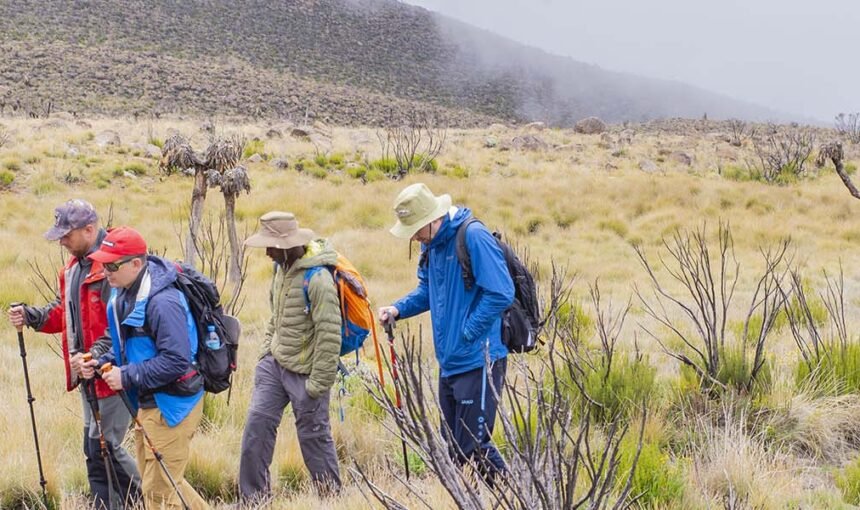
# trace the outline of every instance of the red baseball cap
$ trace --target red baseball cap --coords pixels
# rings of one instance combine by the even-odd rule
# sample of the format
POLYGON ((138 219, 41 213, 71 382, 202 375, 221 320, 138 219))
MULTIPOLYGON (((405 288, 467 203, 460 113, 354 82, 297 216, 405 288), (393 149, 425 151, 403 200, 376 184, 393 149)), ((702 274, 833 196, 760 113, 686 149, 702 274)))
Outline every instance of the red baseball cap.
POLYGON ((98 250, 88 256, 89 259, 103 263, 110 263, 129 256, 139 256, 147 254, 147 246, 141 234, 133 228, 125 226, 121 226, 109 230, 107 235, 103 240, 98 250))

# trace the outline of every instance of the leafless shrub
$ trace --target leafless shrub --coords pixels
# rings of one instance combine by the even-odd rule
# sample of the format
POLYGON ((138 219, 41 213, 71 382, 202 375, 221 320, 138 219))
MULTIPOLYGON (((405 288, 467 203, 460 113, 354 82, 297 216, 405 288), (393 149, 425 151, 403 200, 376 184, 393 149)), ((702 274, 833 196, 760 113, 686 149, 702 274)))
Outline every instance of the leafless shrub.
POLYGON ((844 113, 839 113, 835 118, 835 126, 840 135, 846 136, 851 143, 860 143, 860 112, 846 114, 844 113))
POLYGON ((796 177, 804 175, 805 171, 805 165, 813 150, 815 141, 815 135, 812 130, 794 126, 778 126, 770 124, 765 131, 752 139, 757 162, 752 165, 759 171, 766 182, 774 182, 781 176, 786 173, 796 177))
POLYGON ((730 131, 730 144, 737 147, 741 147, 745 141, 755 136, 756 131, 755 128, 746 122, 738 119, 730 119, 728 123, 730 131))
MULTIPOLYGON (((245 298, 243 294, 244 284, 247 278, 248 260, 247 253, 241 250, 238 259, 234 259, 230 247, 227 221, 225 215, 214 216, 210 214, 202 219, 199 233, 195 238, 194 247, 196 255, 199 260, 199 271, 211 279, 216 285, 223 300, 228 283, 231 283, 229 299, 222 303, 225 313, 236 316, 244 306, 245 298), (239 267, 239 278, 237 282, 229 282, 229 269, 234 264, 239 267)), ((187 231, 183 221, 174 222, 174 229, 181 246, 185 246, 187 231)), ((243 238, 248 236, 248 228, 246 224, 243 234, 243 238)))
MULTIPOLYGON (((725 362, 722 358, 727 352, 727 322, 741 266, 734 255, 734 244, 728 224, 720 223, 715 254, 709 244, 706 225, 692 232, 675 231, 671 240, 663 239, 663 246, 669 255, 668 260, 659 255, 660 265, 669 276, 669 280, 680 286, 681 292, 670 291, 660 280, 641 246, 636 246, 635 251, 652 284, 651 296, 647 296, 637 287, 636 293, 647 314, 683 343, 684 349, 671 349, 664 339, 647 328, 642 328, 656 340, 667 354, 693 369, 698 375, 705 390, 727 389, 726 380, 721 380, 720 373, 725 362), (682 321, 674 318, 670 310, 681 313, 682 321)), ((745 367, 742 379, 733 381, 736 390, 750 391, 765 363, 766 341, 778 315, 785 305, 785 295, 778 290, 788 271, 787 253, 791 242, 785 238, 776 248, 761 250, 765 265, 746 313, 740 345, 745 367), (747 352, 750 348, 754 354, 751 363, 747 366, 747 352)))
MULTIPOLYGON (((635 505, 639 496, 631 494, 632 479, 641 449, 645 414, 644 403, 639 404, 641 411, 635 422, 637 432, 630 432, 631 423, 617 416, 606 422, 596 421, 591 414, 592 405, 576 384, 570 384, 571 375, 581 370, 578 341, 557 310, 550 314, 545 331, 547 341, 542 356, 529 363, 522 357, 510 357, 507 381, 504 389, 490 388, 498 395, 503 392, 505 400, 498 415, 506 446, 509 475, 499 477, 490 485, 470 469, 461 469, 438 427, 438 405, 422 350, 421 330, 416 338, 407 331, 398 344, 403 346, 397 367, 400 378, 395 382, 402 398, 402 411, 378 383, 368 389, 394 422, 388 426, 392 432, 409 443, 410 447, 436 475, 459 509, 501 508, 577 509, 628 508, 635 505), (630 433, 635 433, 638 441, 631 464, 621 462, 621 441, 630 433)), ((372 482, 359 465, 353 470, 377 501, 389 510, 407 508, 372 482)), ((549 303, 560 303, 569 288, 564 272, 554 268, 549 303)), ((429 508, 417 489, 395 474, 398 479, 429 508)))
POLYGON ((388 127, 382 132, 377 132, 377 137, 380 142, 383 158, 387 158, 389 154, 396 160, 397 172, 396 178, 400 179, 413 170, 421 172, 432 171, 435 158, 439 155, 444 146, 447 135, 447 129, 437 126, 430 115, 422 115, 414 112, 406 116, 405 120, 398 125, 388 127))

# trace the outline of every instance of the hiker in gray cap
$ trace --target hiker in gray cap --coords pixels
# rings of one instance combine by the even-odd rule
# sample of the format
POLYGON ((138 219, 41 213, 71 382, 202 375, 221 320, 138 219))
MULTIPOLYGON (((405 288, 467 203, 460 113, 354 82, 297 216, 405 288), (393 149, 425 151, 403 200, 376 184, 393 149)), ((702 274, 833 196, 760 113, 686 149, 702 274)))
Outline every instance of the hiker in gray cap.
POLYGON ((247 503, 262 503, 271 496, 269 467, 272 460, 278 428, 287 405, 292 404, 298 438, 304 461, 320 494, 327 495, 338 491, 341 485, 335 448, 329 420, 330 389, 336 379, 341 343, 341 317, 338 296, 332 275, 328 270, 311 270, 320 266, 335 265, 338 255, 326 239, 317 238, 311 230, 300 228, 293 214, 282 212, 268 212, 260 218, 260 231, 247 239, 244 246, 264 248, 276 267, 269 298, 272 312, 255 372, 254 387, 242 441, 239 480, 240 496, 247 503))
POLYGON ((29 326, 37 331, 48 334, 61 333, 67 390, 71 391, 80 386, 83 404, 84 434, 83 445, 89 482, 95 508, 107 509, 111 500, 117 508, 134 505, 140 499, 140 477, 134 460, 121 445, 132 418, 118 396, 102 380, 86 381, 81 377, 81 366, 86 352, 96 358, 111 349, 111 338, 105 335, 107 324, 106 306, 110 293, 101 264, 88 259, 87 255, 97 250, 107 233, 100 227, 97 214, 92 204, 75 198, 56 208, 54 226, 44 235, 47 240, 59 242, 71 255, 67 264, 59 273, 59 299, 41 307, 22 305, 11 308, 8 315, 13 327, 29 326), (109 465, 103 458, 94 410, 100 414, 100 426, 107 443, 109 465), (107 471, 112 464, 111 477, 114 486, 112 495, 107 471))

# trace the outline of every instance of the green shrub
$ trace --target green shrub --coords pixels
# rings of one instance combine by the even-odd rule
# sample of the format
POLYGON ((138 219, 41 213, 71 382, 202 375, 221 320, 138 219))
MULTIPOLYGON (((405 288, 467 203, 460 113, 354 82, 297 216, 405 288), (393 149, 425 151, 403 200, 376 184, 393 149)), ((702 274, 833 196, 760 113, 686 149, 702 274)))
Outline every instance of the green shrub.
POLYGON ((315 165, 314 165, 309 168, 306 168, 306 172, 310 175, 318 179, 325 179, 328 177, 328 173, 326 169, 315 165))
MULTIPOLYGON (((683 495, 684 487, 684 481, 682 469, 672 462, 668 454, 661 449, 660 445, 652 442, 643 442, 632 481, 630 493, 634 495, 641 495, 638 508, 660 508, 671 507, 679 502, 683 495)), ((620 463, 618 472, 626 475, 629 471, 638 449, 638 436, 631 432, 621 441, 619 456, 620 463)), ((623 487, 627 480, 626 476, 621 476, 617 482, 623 487)))
POLYGON ((647 402, 655 393, 656 387, 655 383, 656 369, 649 364, 646 358, 637 358, 623 354, 614 356, 612 364, 607 371, 606 358, 601 358, 593 367, 587 367, 582 381, 588 396, 592 399, 591 408, 592 416, 607 423, 613 420, 617 416, 629 418, 635 414, 643 402, 647 402))
POLYGON ((471 175, 469 169, 458 164, 454 164, 446 170, 445 174, 448 176, 463 179, 467 178, 471 175))
POLYGON ((368 171, 367 167, 362 165, 357 166, 352 166, 346 169, 346 174, 355 179, 360 179, 366 175, 368 171))
POLYGON ((845 172, 850 176, 852 176, 856 173, 857 169, 857 165, 853 163, 845 163, 844 168, 845 172))
POLYGON ((244 148, 242 156, 244 160, 256 154, 260 154, 259 155, 265 158, 266 157, 265 150, 265 141, 257 139, 254 139, 247 142, 244 148))
POLYGON ((757 375, 756 380, 752 382, 751 387, 747 388, 753 368, 754 353, 751 344, 737 341, 726 345, 719 350, 720 362, 716 376, 718 381, 728 387, 741 392, 751 390, 753 394, 759 394, 769 388, 772 381, 772 373, 770 360, 766 360, 757 375))
POLYGON ((858 458, 844 468, 840 470, 836 473, 835 480, 836 485, 840 490, 843 496, 844 501, 852 505, 860 505, 860 458, 858 458))
POLYGON ((16 176, 12 171, 7 170, 3 169, 5 170, 0 170, 0 189, 9 188, 14 181, 16 176))
POLYGON ((371 168, 382 172, 386 174, 395 174, 398 170, 398 166, 397 161, 393 158, 383 158, 375 160, 371 163, 371 168))
POLYGON ((126 172, 130 173, 136 176, 141 176, 147 174, 147 166, 140 162, 131 162, 122 167, 120 170, 119 176, 126 172))
POLYGON ((812 360, 812 367, 801 358, 797 361, 795 369, 795 381, 798 387, 812 388, 827 393, 846 394, 860 391, 860 343, 850 342, 843 345, 836 341, 824 343, 821 347, 822 354, 818 360, 812 360))
POLYGON ((416 154, 412 159, 412 168, 417 171, 421 171, 427 173, 436 173, 438 170, 438 165, 437 161, 433 158, 429 158, 426 154, 416 154))
POLYGON ((25 163, 32 165, 40 162, 41 161, 41 157, 37 155, 33 154, 35 155, 30 155, 25 158, 25 163))
POLYGON ((365 175, 365 180, 368 182, 374 182, 382 180, 387 177, 385 173, 377 169, 369 169, 365 175))
POLYGON ((161 139, 156 137, 151 137, 148 139, 148 143, 155 146, 159 147, 159 149, 163 149, 164 144, 164 140, 161 139))
POLYGON ((627 225, 622 221, 615 219, 606 219, 599 222, 598 226, 601 230, 605 230, 610 231, 622 238, 626 237, 629 229, 627 225))
POLYGON ((329 159, 323 154, 319 154, 314 157, 314 163, 318 166, 322 168, 327 168, 329 163, 329 159))
POLYGON ((2 165, 4 169, 14 172, 19 172, 22 168, 22 164, 20 160, 16 158, 7 158, 3 160, 2 165))
POLYGON ((588 314, 579 301, 567 301, 559 305, 558 312, 557 311, 559 323, 571 328, 575 338, 581 339, 590 337, 594 331, 594 321, 588 314))
POLYGON ((205 457, 201 458, 194 456, 189 462, 185 472, 185 478, 203 498, 208 500, 235 501, 237 497, 237 486, 231 475, 227 473, 221 463, 213 463, 208 461, 205 457))
POLYGON ((345 161, 345 155, 342 153, 333 153, 328 159, 328 164, 339 169, 343 168, 345 161))

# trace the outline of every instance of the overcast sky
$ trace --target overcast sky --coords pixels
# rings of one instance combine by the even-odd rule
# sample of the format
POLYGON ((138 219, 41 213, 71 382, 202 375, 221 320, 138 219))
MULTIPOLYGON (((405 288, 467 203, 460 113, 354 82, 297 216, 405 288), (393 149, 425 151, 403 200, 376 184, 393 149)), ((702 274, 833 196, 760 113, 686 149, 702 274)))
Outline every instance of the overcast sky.
POLYGON ((860 0, 523 0, 405 0, 523 43, 611 70, 624 71, 651 77, 677 80, 785 112, 814 118, 829 123, 839 111, 860 111, 860 0))

